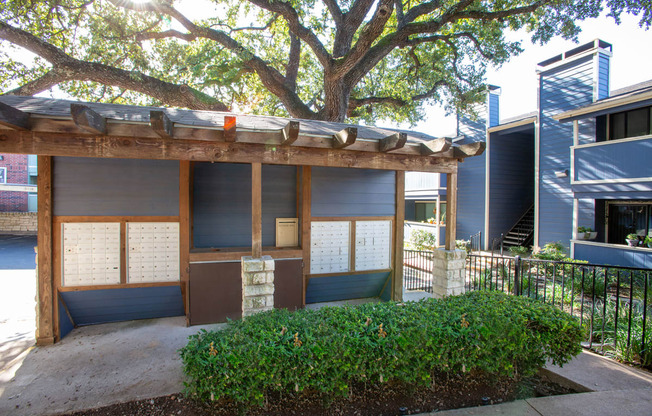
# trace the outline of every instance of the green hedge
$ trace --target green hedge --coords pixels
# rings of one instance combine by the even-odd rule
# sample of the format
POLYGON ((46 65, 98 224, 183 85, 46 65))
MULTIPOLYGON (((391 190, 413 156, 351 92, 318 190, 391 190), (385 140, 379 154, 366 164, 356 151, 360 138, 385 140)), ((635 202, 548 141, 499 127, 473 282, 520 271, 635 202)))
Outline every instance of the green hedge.
POLYGON ((549 359, 561 365, 580 352, 581 331, 577 320, 551 306, 523 297, 516 297, 496 292, 472 292, 440 301, 429 300, 399 304, 393 302, 292 312, 277 310, 230 322, 225 330, 214 332, 203 331, 189 338, 189 343, 180 351, 187 378, 187 392, 202 400, 230 399, 245 406, 263 404, 266 394, 307 391, 318 393, 327 399, 346 394, 353 383, 371 384, 392 381, 424 385, 438 375, 474 372, 514 377, 531 375, 549 359))

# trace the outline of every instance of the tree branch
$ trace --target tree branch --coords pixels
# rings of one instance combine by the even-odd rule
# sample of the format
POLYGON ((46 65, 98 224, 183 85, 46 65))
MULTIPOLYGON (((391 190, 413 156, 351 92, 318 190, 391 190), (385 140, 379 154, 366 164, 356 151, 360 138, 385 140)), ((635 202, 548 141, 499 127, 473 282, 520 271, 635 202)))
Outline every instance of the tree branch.
POLYGON ((364 98, 351 98, 349 101, 348 111, 350 115, 356 108, 372 105, 390 105, 396 107, 403 107, 415 101, 420 101, 434 96, 439 88, 445 85, 449 85, 447 81, 442 80, 435 82, 434 86, 424 93, 414 95, 408 99, 403 99, 395 97, 382 97, 372 96, 364 98))
POLYGON ((299 38, 294 35, 295 34, 290 33, 290 50, 288 59, 288 63, 286 67, 286 71, 285 80, 286 86, 291 90, 296 92, 296 86, 300 62, 301 42, 299 38))
POLYGON ((133 71, 128 71, 103 64, 83 61, 74 58, 68 55, 60 49, 20 29, 15 28, 0 20, 0 38, 22 47, 40 56, 50 62, 54 66, 52 70, 40 78, 11 91, 10 93, 37 93, 61 82, 74 80, 83 81, 92 81, 107 85, 111 85, 145 94, 169 105, 196 109, 222 111, 228 111, 228 107, 218 100, 188 86, 170 83, 133 71))
MULTIPOLYGON (((340 23, 336 22, 336 32, 334 41, 333 54, 334 58, 339 58, 344 56, 350 51, 353 38, 374 2, 374 0, 356 0, 351 7, 349 11, 344 14, 340 20, 340 23)), ((399 2, 402 0, 394 0, 399 2)))
POLYGON ((330 12, 337 27, 341 24, 343 18, 343 14, 338 4, 337 5, 337 0, 323 0, 330 12))
MULTIPOLYGON (((155 3, 156 12, 167 15, 175 19, 192 35, 212 40, 222 45, 233 52, 242 60, 244 65, 254 70, 265 87, 273 94, 278 97, 292 116, 307 119, 314 119, 316 115, 300 98, 296 92, 287 87, 285 77, 277 70, 270 66, 259 57, 248 50, 238 42, 222 31, 196 25, 173 7, 167 4, 155 3)), ((117 6, 122 7, 122 0, 109 0, 117 6)), ((273 6, 283 8, 285 4, 275 2, 273 6)), ((298 15, 295 19, 298 23, 298 15)))
POLYGON ((157 40, 169 38, 173 37, 189 42, 196 40, 197 36, 187 33, 183 33, 176 30, 170 29, 170 30, 159 32, 147 32, 139 33, 135 34, 135 40, 140 42, 146 40, 157 40))
POLYGON ((293 8, 289 2, 269 0, 248 0, 252 3, 264 9, 281 15, 287 22, 290 30, 298 37, 310 47, 322 66, 326 69, 330 68, 332 64, 332 58, 318 37, 310 30, 301 24, 297 11, 293 8))

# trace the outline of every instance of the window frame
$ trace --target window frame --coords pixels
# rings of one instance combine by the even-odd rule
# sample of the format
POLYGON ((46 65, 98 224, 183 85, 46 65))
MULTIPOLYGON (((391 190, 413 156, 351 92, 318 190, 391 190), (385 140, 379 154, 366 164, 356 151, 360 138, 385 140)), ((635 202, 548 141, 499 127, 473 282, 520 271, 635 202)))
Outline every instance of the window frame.
POLYGON ((652 106, 645 106, 609 114, 607 116, 607 130, 606 139, 607 141, 616 140, 620 140, 635 137, 642 137, 652 135, 652 106), (638 111, 645 109, 649 110, 646 112, 647 118, 647 131, 645 134, 633 136, 629 134, 628 127, 629 129, 628 120, 629 114, 638 111), (624 130, 623 137, 614 138, 614 117, 624 115, 624 130))
POLYGON ((609 243, 610 240, 609 235, 609 231, 612 219, 611 219, 609 214, 612 206, 647 206, 646 231, 645 236, 650 236, 652 232, 652 226, 650 226, 650 220, 652 216, 652 200, 619 200, 615 201, 606 201, 605 212, 605 224, 604 231, 605 235, 604 239, 605 243, 610 244, 617 244, 626 246, 628 244, 625 242, 615 242, 609 243))

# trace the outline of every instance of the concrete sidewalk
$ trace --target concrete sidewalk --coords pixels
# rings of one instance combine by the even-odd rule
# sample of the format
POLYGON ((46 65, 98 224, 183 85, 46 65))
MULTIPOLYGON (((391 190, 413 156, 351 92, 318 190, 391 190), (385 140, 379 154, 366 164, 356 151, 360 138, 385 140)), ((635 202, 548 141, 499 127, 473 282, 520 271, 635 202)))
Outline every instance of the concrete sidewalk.
POLYGON ((182 367, 177 350, 186 344, 188 336, 204 328, 208 329, 219 328, 225 324, 185 327, 185 316, 147 320, 131 321, 82 327, 74 330, 60 342, 51 346, 29 348, 8 367, 0 372, 0 415, 48 415, 103 406, 116 403, 177 393, 184 389, 182 367))
POLYGON ((590 352, 585 351, 562 368, 550 365, 544 370, 550 378, 559 383, 586 392, 576 394, 534 398, 496 405, 452 410, 426 414, 431 415, 459 416, 464 415, 487 416, 491 415, 516 416, 568 416, 591 415, 648 416, 652 415, 652 374, 616 362, 590 352))

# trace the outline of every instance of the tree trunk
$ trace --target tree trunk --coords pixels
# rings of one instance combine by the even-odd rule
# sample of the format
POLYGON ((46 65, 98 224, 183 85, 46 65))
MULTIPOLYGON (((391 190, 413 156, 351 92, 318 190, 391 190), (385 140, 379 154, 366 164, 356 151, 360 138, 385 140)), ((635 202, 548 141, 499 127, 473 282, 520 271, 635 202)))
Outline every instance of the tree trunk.
POLYGON ((321 111, 321 115, 320 119, 327 121, 342 122, 345 120, 347 113, 351 88, 345 85, 344 81, 341 79, 325 79, 324 83, 325 89, 325 108, 321 111))

